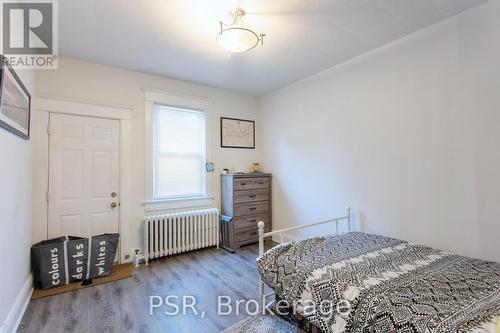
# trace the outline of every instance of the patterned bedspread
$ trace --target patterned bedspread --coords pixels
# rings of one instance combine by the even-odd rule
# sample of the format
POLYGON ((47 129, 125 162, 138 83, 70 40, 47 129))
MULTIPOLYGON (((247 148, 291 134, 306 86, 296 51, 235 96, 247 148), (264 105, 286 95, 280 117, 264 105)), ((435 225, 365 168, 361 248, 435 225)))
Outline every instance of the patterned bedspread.
POLYGON ((464 257, 395 239, 357 232, 353 232, 340 236, 317 237, 298 242, 281 244, 270 250, 257 260, 259 271, 265 283, 275 290, 278 296, 289 303, 302 316, 325 332, 475 332, 495 332, 500 313, 500 264, 464 257))

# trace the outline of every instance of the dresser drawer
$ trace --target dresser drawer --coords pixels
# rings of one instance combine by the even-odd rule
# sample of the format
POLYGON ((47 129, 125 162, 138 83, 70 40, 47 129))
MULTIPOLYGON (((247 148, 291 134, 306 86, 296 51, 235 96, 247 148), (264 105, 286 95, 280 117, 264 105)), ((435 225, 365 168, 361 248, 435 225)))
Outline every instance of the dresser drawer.
POLYGON ((261 213, 270 212, 270 203, 268 202, 258 202, 254 203, 236 204, 234 206, 234 215, 235 217, 248 215, 261 213))
POLYGON ((271 178, 267 177, 264 177, 260 178, 256 178, 252 179, 252 188, 255 189, 266 189, 270 188, 270 182, 271 178))
MULTIPOLYGON (((254 241, 258 241, 258 230, 253 228, 248 228, 250 229, 244 229, 235 231, 235 242, 243 242, 254 241)), ((271 228, 267 227, 266 226, 265 231, 265 232, 269 232, 271 228)))
POLYGON ((252 228, 256 230, 258 229, 257 225, 259 221, 263 221, 265 224, 266 228, 270 226, 270 215, 266 214, 254 214, 256 215, 252 215, 240 217, 236 217, 233 219, 234 227, 237 230, 248 228, 252 228))
POLYGON ((261 201, 269 201, 270 199, 270 190, 268 189, 262 189, 258 190, 254 190, 240 191, 234 192, 234 202, 237 203, 243 203, 261 201))
POLYGON ((239 179, 234 179, 234 190, 236 191, 245 190, 249 190, 254 188, 253 185, 253 179, 251 178, 237 178, 239 179))
POLYGON ((266 189, 270 188, 270 178, 268 177, 260 177, 256 178, 238 178, 234 179, 234 191, 248 190, 255 189, 266 189))

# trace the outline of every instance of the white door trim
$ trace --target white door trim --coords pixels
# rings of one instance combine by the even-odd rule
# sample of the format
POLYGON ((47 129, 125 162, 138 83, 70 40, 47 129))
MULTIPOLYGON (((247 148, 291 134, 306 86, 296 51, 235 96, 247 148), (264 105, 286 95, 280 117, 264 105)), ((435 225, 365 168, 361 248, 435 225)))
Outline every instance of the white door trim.
MULTIPOLYGON (((131 108, 102 105, 86 102, 76 101, 58 97, 42 97, 36 99, 35 109, 40 116, 34 115, 40 119, 43 124, 36 124, 37 129, 44 129, 49 127, 48 119, 50 113, 57 113, 96 117, 120 120, 120 178, 121 204, 119 214, 119 225, 120 239, 119 243, 120 253, 119 263, 128 261, 125 256, 131 254, 130 247, 130 233, 127 219, 129 196, 125 191, 128 187, 124 176, 129 167, 127 162, 131 158, 128 151, 125 147, 129 141, 124 133, 130 133, 130 129, 133 109, 131 108)), ((35 149, 40 152, 39 158, 43 158, 39 164, 39 168, 35 170, 38 189, 36 195, 38 206, 44 207, 43 222, 44 226, 39 228, 44 230, 44 239, 48 238, 48 204, 45 193, 48 192, 49 158, 48 152, 49 140, 47 131, 43 130, 39 130, 36 134, 37 140, 35 149)))
POLYGON ((36 102, 37 104, 37 110, 41 111, 45 111, 53 113, 59 113, 92 117, 112 119, 125 120, 130 120, 132 117, 132 109, 120 107, 100 105, 86 102, 78 102, 57 98, 49 98, 39 97, 36 102))

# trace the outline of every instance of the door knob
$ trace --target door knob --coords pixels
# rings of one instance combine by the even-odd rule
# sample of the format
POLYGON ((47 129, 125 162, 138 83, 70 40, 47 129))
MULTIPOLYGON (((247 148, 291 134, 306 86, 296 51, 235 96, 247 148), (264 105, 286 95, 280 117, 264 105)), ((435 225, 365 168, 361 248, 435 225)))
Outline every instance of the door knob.
POLYGON ((118 203, 116 202, 112 202, 111 205, 112 208, 116 208, 118 205, 118 203))

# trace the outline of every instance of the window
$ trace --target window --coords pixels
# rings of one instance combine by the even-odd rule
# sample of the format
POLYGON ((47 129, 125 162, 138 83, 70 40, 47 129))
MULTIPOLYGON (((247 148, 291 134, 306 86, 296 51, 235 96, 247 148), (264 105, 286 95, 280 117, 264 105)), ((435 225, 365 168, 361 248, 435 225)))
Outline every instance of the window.
POLYGON ((198 197, 206 196, 205 164, 206 160, 206 127, 205 112, 184 108, 172 107, 154 103, 152 107, 152 194, 153 200, 198 197))

